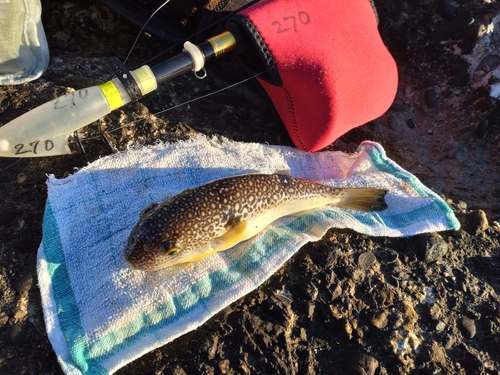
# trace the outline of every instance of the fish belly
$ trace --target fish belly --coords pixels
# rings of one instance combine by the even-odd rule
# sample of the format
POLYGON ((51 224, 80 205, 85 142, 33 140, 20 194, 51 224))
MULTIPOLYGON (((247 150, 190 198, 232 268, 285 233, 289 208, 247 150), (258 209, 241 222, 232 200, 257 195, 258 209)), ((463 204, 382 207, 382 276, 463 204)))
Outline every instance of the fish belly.
POLYGON ((211 247, 213 252, 226 250, 234 246, 240 242, 244 241, 253 237, 269 225, 278 219, 286 216, 293 215, 312 210, 328 204, 336 203, 341 199, 337 197, 316 197, 312 198, 295 200, 290 200, 267 210, 259 214, 237 223, 221 236, 211 241, 211 247))

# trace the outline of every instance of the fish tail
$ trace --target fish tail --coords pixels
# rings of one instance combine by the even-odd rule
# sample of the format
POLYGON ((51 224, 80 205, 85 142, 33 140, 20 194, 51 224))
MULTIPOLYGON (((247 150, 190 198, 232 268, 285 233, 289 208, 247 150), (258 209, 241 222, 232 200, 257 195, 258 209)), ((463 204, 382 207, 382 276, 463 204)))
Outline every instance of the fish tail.
POLYGON ((385 201, 385 196, 388 190, 375 188, 348 188, 344 189, 346 194, 342 200, 336 204, 338 207, 367 211, 380 211, 384 210, 388 207, 385 201))

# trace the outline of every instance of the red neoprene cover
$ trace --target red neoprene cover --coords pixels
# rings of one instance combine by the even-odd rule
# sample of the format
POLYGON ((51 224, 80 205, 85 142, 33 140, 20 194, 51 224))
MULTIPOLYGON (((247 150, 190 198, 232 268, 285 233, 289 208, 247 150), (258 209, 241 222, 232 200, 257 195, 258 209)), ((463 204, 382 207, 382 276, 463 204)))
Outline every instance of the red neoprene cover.
POLYGON ((390 107, 396 94, 398 77, 396 64, 382 41, 378 31, 376 17, 369 0, 265 0, 239 13, 254 25, 271 54, 283 85, 274 85, 259 79, 261 84, 268 94, 296 146, 307 151, 314 151, 324 148, 348 131, 380 116, 390 107))

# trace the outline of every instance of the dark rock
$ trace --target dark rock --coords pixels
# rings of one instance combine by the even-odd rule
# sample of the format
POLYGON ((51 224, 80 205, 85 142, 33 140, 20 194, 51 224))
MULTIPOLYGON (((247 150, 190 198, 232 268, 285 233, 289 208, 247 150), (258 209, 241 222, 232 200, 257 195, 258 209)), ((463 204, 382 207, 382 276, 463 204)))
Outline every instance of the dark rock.
POLYGON ((463 31, 467 31, 467 28, 475 29, 474 28, 470 26, 474 23, 474 16, 471 10, 466 8, 462 8, 457 11, 456 16, 454 21, 455 27, 456 29, 457 27, 463 31))
POLYGON ((465 214, 458 214, 456 215, 461 224, 462 229, 468 233, 474 235, 478 235, 476 234, 482 233, 487 230, 489 226, 488 221, 486 214, 483 210, 475 210, 465 214))
POLYGON ((500 126, 500 105, 498 105, 487 115, 486 119, 488 122, 489 127, 494 128, 500 126))
POLYGON ((425 91, 425 96, 424 94, 426 105, 430 108, 435 108, 437 105, 437 95, 435 90, 431 88, 430 88, 425 91))
POLYGON ((5 183, 10 181, 12 179, 5 173, 0 173, 0 183, 5 183))
MULTIPOLYGON (((464 374, 480 374, 485 373, 486 375, 489 371, 485 370, 485 362, 480 356, 474 355, 469 347, 463 343, 459 344, 461 345, 457 345, 455 351, 457 355, 458 362, 463 369, 464 374)), ((494 348, 498 348, 495 345, 494 348)), ((497 368, 495 365, 495 371, 497 368)), ((496 371, 492 372, 495 373, 496 371)))
POLYGON ((474 320, 464 316, 460 321, 460 322, 464 336, 469 339, 474 337, 476 333, 476 327, 475 322, 474 320))
POLYGON ((387 15, 393 20, 398 20, 402 13, 402 2, 398 0, 387 0, 389 1, 384 1, 384 5, 383 8, 387 15))
POLYGON ((416 243, 417 248, 416 250, 418 258, 423 261, 429 263, 440 259, 447 253, 448 249, 448 244, 442 238, 442 237, 435 233, 418 236, 416 243))
POLYGON ((448 334, 446 336, 446 341, 444 345, 444 348, 447 350, 451 348, 455 342, 455 338, 452 335, 448 334))
POLYGON ((397 131, 401 129, 401 122, 399 118, 393 115, 390 115, 388 118, 388 122, 389 128, 395 131, 397 131))
POLYGON ((477 37, 477 26, 474 25, 474 17, 472 11, 464 7, 460 7, 456 12, 452 18, 453 18, 452 22, 448 22, 446 26, 447 34, 450 37, 454 39, 458 37, 460 40, 459 44, 462 50, 463 55, 471 53, 473 46, 473 44, 477 37))
POLYGON ((346 362, 342 366, 349 374, 356 375, 374 375, 379 365, 378 360, 371 356, 366 354, 355 354, 353 355, 349 354, 345 356, 346 362))
POLYGON ((478 65, 475 70, 476 72, 481 70, 492 71, 496 69, 500 64, 500 57, 496 55, 487 55, 482 59, 478 65))
POLYGON ((462 57, 458 56, 454 56, 454 57, 450 59, 449 64, 450 73, 454 76, 454 83, 456 86, 463 87, 468 86, 470 81, 469 68, 468 64, 462 57))
POLYGON ((394 275, 388 275, 386 278, 386 282, 390 285, 396 288, 400 288, 399 281, 394 275))
POLYGON ((214 368, 204 363, 197 365, 197 373, 202 374, 211 375, 215 374, 214 368))
POLYGON ((208 114, 219 114, 222 110, 222 106, 219 104, 207 99, 203 100, 200 100, 197 104, 197 109, 198 109, 208 114))
POLYGON ((15 345, 21 345, 24 343, 26 334, 22 327, 18 324, 15 324, 15 325, 8 327, 5 332, 3 338, 6 342, 15 345))
POLYGON ((231 94, 223 94, 219 93, 214 99, 219 103, 236 107, 237 106, 242 106, 247 104, 248 100, 246 96, 239 94, 229 93, 231 94))
MULTIPOLYGON (((497 101, 497 100, 492 98, 490 95, 490 87, 488 86, 484 86, 486 87, 482 87, 478 88, 477 92, 478 96, 478 99, 475 104, 475 108, 478 110, 486 113, 491 111, 494 107, 493 103, 497 101)), ((488 125, 490 125, 489 122, 488 125)))
POLYGON ((221 130, 225 128, 226 126, 226 122, 224 118, 220 117, 214 121, 213 128, 217 130, 221 130))
POLYGON ((478 124, 478 125, 476 128, 475 134, 480 138, 484 138, 487 135, 488 131, 488 122, 489 121, 485 120, 478 124))
POLYGON ((4 209, 0 209, 0 225, 5 225, 9 223, 14 220, 16 216, 16 212, 12 210, 4 209))
POLYGON ((433 76, 429 76, 431 77, 427 77, 424 81, 424 86, 428 88, 435 86, 439 84, 439 82, 437 78, 433 76))
POLYGON ((98 83, 93 79, 94 78, 77 75, 73 75, 75 76, 67 77, 62 77, 58 79, 58 83, 62 85, 71 87, 77 90, 95 85, 98 83))
POLYGON ((455 15, 458 8, 453 5, 451 0, 439 0, 438 4, 437 9, 438 14, 442 16, 443 18, 448 20, 452 19, 455 15))
POLYGON ((15 246, 17 254, 24 254, 32 252, 37 246, 36 242, 33 237, 25 235, 21 235, 17 237, 16 237, 14 241, 13 242, 13 246, 15 246))
POLYGON ((140 102, 137 102, 133 103, 133 109, 136 114, 142 117, 148 115, 149 113, 149 109, 145 105, 140 102))
POLYGON ((394 102, 391 106, 390 109, 390 111, 397 112, 406 112, 408 111, 408 107, 402 103, 398 102, 394 102))
POLYGON ((358 263, 359 267, 363 270, 366 270, 372 267, 377 261, 376 256, 371 252, 366 252, 362 254, 361 254, 358 259, 358 263))
POLYGON ((33 284, 33 279, 35 270, 25 270, 20 276, 13 284, 13 289, 19 293, 26 292, 30 290, 33 284))

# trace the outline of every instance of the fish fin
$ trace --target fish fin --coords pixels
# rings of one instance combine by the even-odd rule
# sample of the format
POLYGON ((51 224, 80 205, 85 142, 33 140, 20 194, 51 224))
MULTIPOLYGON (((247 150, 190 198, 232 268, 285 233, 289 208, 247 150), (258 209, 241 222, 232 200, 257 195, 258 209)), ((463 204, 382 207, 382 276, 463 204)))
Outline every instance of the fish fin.
MULTIPOLYGON (((251 169, 246 169, 248 170, 243 170, 238 173, 239 174, 233 175, 230 177, 235 177, 249 175, 257 175, 264 174, 266 175, 270 173, 267 171, 251 169)), ((273 174, 279 174, 284 175, 291 176, 291 172, 288 170, 282 169, 284 170, 279 170, 272 173, 273 174)))
POLYGON ((279 170, 274 173, 275 174, 285 175, 288 176, 292 176, 290 171, 288 170, 279 170))
POLYGON ((160 204, 156 203, 152 203, 140 212, 140 216, 141 220, 143 218, 150 213, 156 209, 160 204))
POLYGON ((219 237, 216 238, 211 241, 211 248, 215 251, 221 251, 226 250, 234 246, 240 242, 247 239, 252 236, 244 235, 247 229, 247 224, 245 221, 241 221, 230 227, 229 230, 219 237))
POLYGON ((260 174, 264 173, 260 170, 252 169, 246 169, 248 170, 243 170, 236 176, 243 175, 250 175, 260 174))
POLYGON ((388 190, 375 188, 348 188, 344 190, 346 195, 335 205, 339 207, 367 211, 380 211, 384 210, 388 207, 385 201, 385 196, 388 190))

